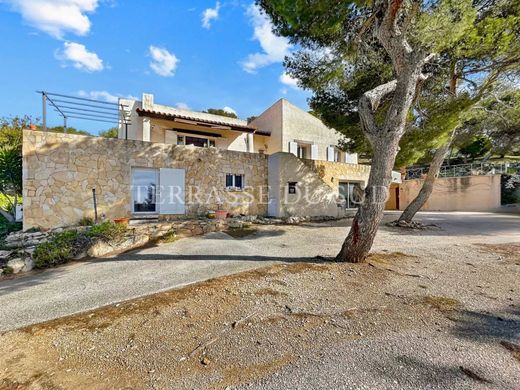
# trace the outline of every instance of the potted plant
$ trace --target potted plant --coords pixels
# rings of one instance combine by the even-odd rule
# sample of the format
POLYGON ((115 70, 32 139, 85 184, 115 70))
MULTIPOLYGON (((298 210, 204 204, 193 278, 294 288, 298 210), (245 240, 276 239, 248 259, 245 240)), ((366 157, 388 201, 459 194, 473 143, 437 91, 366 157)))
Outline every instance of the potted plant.
POLYGON ((116 224, 123 225, 128 225, 129 221, 129 218, 127 217, 123 217, 121 218, 117 218, 112 221, 116 224))
POLYGON ((228 212, 226 210, 222 210, 222 202, 219 202, 218 205, 218 209, 215 213, 217 219, 226 219, 227 217, 228 212))

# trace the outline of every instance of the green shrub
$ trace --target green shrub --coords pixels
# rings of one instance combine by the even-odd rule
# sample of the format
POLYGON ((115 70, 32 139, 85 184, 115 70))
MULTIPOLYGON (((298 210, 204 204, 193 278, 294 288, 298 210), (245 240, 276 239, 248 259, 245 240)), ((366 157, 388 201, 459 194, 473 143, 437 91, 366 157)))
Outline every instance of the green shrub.
POLYGON ((86 232, 87 237, 94 239, 100 239, 106 241, 116 241, 122 238, 126 230, 126 226, 121 224, 116 224, 112 222, 109 221, 94 225, 86 232))
POLYGON ((7 266, 3 268, 3 274, 6 275, 12 274, 14 271, 12 267, 8 266, 7 266))
POLYGON ((76 230, 69 230, 53 235, 49 241, 39 244, 34 251, 33 256, 36 268, 42 268, 54 266, 64 263, 71 259, 78 253, 84 238, 76 230))
POLYGON ((2 238, 8 235, 9 233, 23 229, 22 228, 22 224, 19 222, 10 222, 1 215, 0 216, 0 238, 2 238))
POLYGON ((92 218, 88 217, 84 217, 79 221, 79 225, 82 226, 90 226, 94 225, 94 220, 92 218))

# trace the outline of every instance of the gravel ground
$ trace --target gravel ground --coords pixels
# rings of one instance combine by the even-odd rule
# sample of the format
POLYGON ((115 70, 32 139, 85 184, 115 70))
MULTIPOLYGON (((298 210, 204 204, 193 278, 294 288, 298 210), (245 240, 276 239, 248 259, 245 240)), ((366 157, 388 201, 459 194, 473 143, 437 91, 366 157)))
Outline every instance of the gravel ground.
POLYGON ((296 388, 410 389, 483 388, 520 389, 520 354, 505 348, 501 342, 520 344, 520 220, 519 216, 476 213, 423 213, 423 222, 439 224, 439 228, 414 231, 383 227, 375 242, 374 251, 366 265, 319 263, 314 255, 333 256, 345 234, 346 221, 285 227, 263 227, 250 236, 234 239, 221 234, 203 238, 182 240, 170 245, 131 254, 121 260, 129 273, 142 262, 135 262, 141 256, 152 262, 192 261, 201 255, 185 252, 196 243, 203 247, 223 241, 222 252, 208 251, 203 261, 234 261, 251 263, 250 252, 256 250, 255 259, 268 267, 223 277, 25 328, 0 334, 0 388, 66 388, 205 389, 244 388, 263 389, 296 388), (279 254, 285 262, 272 265, 279 254))

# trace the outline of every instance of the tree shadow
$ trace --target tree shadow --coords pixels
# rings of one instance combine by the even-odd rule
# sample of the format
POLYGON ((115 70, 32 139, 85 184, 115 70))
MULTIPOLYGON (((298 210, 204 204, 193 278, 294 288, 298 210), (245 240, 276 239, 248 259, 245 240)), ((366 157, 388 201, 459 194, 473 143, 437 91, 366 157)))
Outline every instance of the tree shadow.
POLYGON ((452 331, 457 337, 468 339, 474 341, 485 342, 494 341, 499 342, 504 340, 508 340, 516 343, 520 342, 520 309, 516 308, 512 308, 508 310, 499 312, 478 312, 467 310, 460 311, 449 318, 455 322, 455 326, 452 331))

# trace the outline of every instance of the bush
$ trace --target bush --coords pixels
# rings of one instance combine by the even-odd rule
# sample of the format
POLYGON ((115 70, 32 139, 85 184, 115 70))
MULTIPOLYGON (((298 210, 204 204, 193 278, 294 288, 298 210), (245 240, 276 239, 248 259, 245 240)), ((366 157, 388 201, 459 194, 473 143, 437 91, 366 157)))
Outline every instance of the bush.
POLYGON ((100 239, 106 241, 116 241, 122 238, 126 230, 126 226, 121 224, 116 224, 112 222, 107 221, 100 224, 94 225, 86 232, 87 237, 94 239, 100 239))
POLYGON ((3 238, 12 232, 21 230, 23 225, 19 222, 10 222, 1 215, 0 216, 0 239, 3 238))
POLYGON ((76 230, 71 230, 55 234, 49 241, 39 244, 34 251, 33 256, 36 268, 44 268, 58 265, 66 262, 75 256, 79 251, 83 238, 76 230))
POLYGON ((79 225, 82 226, 90 226, 94 225, 94 220, 92 218, 88 217, 84 217, 79 221, 79 225))

